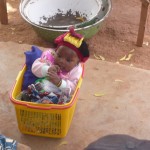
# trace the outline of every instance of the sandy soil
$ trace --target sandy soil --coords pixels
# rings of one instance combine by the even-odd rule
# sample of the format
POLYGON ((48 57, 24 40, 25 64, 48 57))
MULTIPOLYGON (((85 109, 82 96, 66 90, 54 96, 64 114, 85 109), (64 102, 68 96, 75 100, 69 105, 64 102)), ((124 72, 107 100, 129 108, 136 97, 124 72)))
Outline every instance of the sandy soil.
MULTIPOLYGON (((94 36, 90 39, 87 40, 91 54, 90 58, 95 58, 94 54, 97 56, 102 56, 101 59, 105 59, 105 61, 111 61, 109 62, 119 63, 127 65, 146 69, 150 69, 149 61, 150 59, 150 47, 149 43, 150 41, 150 37, 149 26, 150 22, 149 15, 147 21, 144 42, 143 47, 137 47, 136 44, 137 36, 139 25, 141 6, 140 0, 133 0, 127 2, 123 0, 112 0, 112 9, 107 19, 103 23, 101 30, 94 36), (129 60, 120 60, 124 55, 128 56, 129 60)), ((7 0, 9 25, 0 25, 0 41, 13 41, 21 44, 22 43, 40 46, 44 47, 48 47, 52 46, 52 44, 43 40, 39 37, 37 35, 29 24, 24 21, 21 16, 19 12, 19 4, 20 0, 7 0)))

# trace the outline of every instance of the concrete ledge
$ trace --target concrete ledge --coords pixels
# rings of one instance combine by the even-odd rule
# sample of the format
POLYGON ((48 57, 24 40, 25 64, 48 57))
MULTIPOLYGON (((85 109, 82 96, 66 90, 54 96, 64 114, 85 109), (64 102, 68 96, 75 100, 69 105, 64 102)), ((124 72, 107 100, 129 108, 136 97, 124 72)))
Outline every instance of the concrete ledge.
POLYGON ((15 80, 17 74, 21 67, 24 62, 24 56, 23 52, 31 47, 30 45, 18 44, 10 42, 0 42, 0 56, 1 60, 0 73, 1 71, 0 78, 2 79, 1 83, 0 96, 0 110, 1 114, 0 123, 0 128, 3 134, 12 137, 21 143, 24 143, 30 146, 33 150, 42 149, 46 150, 50 149, 54 149, 58 148, 62 150, 71 150, 82 149, 90 143, 95 140, 105 135, 112 134, 127 134, 138 138, 145 139, 150 139, 150 135, 148 131, 150 130, 150 91, 150 71, 126 66, 103 61, 96 60, 90 59, 85 65, 85 74, 82 85, 80 90, 79 97, 77 105, 73 119, 67 136, 63 139, 53 139, 33 136, 27 135, 23 135, 19 132, 15 115, 14 106, 10 103, 8 94, 15 80), (95 93, 102 96, 94 96, 95 93), (65 141, 66 144, 60 144, 65 141), (9 129, 13 127, 13 130, 9 130, 9 129))
POLYGON ((31 150, 31 148, 30 147, 20 143, 18 143, 17 146, 17 150, 31 150))

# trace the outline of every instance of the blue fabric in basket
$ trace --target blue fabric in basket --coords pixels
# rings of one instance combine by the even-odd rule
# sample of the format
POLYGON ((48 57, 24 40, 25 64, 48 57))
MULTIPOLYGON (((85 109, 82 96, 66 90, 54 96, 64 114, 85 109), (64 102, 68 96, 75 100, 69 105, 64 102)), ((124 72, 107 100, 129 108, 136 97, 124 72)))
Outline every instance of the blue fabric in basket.
POLYGON ((0 150, 16 150, 17 148, 16 149, 17 145, 17 142, 15 140, 8 138, 3 135, 0 135, 0 150))
POLYGON ((26 59, 25 63, 26 63, 27 68, 24 74, 22 88, 22 90, 26 90, 28 86, 29 85, 33 83, 34 83, 37 78, 32 72, 31 69, 32 65, 35 60, 41 56, 42 52, 42 50, 41 50, 37 47, 35 46, 33 46, 32 45, 31 50, 24 52, 26 59))

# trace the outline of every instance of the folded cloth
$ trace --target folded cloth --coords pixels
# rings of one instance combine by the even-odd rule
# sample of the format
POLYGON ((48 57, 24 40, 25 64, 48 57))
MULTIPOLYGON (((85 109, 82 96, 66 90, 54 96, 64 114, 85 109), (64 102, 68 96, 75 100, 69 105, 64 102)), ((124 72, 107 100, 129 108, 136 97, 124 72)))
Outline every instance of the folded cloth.
POLYGON ((144 140, 138 139, 134 137, 127 135, 120 134, 116 134, 114 135, 109 135, 102 137, 95 141, 89 144, 85 149, 86 150, 150 150, 150 141, 148 140, 144 140))
POLYGON ((15 140, 5 137, 7 136, 1 135, 0 136, 0 150, 16 150, 17 148, 16 149, 17 145, 17 142, 15 140))
POLYGON ((41 50, 37 47, 36 46, 32 46, 31 49, 31 50, 24 52, 26 59, 26 63, 25 61, 27 69, 26 70, 24 74, 23 82, 22 86, 22 90, 23 90, 27 89, 28 85, 29 85, 35 82, 36 79, 37 81, 37 77, 32 73, 31 68, 34 61, 42 55, 42 50, 41 50))

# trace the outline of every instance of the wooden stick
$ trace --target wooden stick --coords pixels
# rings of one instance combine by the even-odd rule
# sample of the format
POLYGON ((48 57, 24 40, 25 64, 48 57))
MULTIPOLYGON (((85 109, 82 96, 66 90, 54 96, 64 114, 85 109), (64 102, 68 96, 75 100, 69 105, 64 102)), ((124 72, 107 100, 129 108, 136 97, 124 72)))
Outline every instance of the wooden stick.
POLYGON ((147 0, 143 1, 145 0, 142 0, 141 10, 140 21, 138 33, 137 42, 136 44, 138 44, 136 45, 142 47, 143 43, 145 29, 147 17, 148 11, 149 2, 147 0))
POLYGON ((150 3, 150 0, 141 0, 142 3, 150 3))
POLYGON ((7 23, 8 25, 8 18, 7 11, 6 0, 0 0, 0 19, 1 23, 6 25, 7 23))

